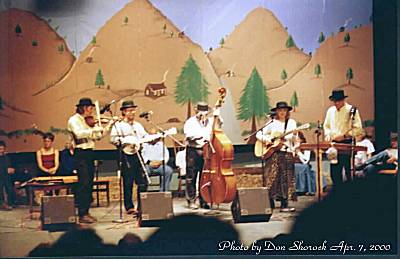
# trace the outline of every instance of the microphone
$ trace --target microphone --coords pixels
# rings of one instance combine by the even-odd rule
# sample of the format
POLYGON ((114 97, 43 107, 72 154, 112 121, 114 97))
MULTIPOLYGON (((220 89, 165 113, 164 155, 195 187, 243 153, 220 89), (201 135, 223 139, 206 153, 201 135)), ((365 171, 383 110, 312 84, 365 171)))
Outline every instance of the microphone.
POLYGON ((138 116, 141 118, 146 117, 153 114, 153 111, 146 111, 148 112, 143 112, 138 116))
POLYGON ((357 107, 353 106, 352 106, 350 110, 350 114, 353 119, 357 110, 357 107))
POLYGON ((105 112, 109 110, 112 104, 115 103, 115 100, 112 100, 111 102, 107 104, 100 110, 100 114, 104 114, 105 112))

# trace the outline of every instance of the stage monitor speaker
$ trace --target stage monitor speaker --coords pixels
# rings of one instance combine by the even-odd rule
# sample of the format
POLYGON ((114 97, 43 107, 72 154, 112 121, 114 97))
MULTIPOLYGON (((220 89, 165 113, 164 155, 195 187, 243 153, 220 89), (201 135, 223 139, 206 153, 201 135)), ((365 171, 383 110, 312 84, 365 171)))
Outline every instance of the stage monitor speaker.
POLYGON ((267 187, 258 187, 254 188, 239 188, 235 198, 231 205, 231 210, 234 222, 236 223, 251 222, 269 221, 272 214, 268 192, 267 187))
POLYGON ((76 220, 74 200, 74 195, 61 195, 59 196, 42 196, 41 203, 41 222, 43 230, 55 231, 59 231, 66 230, 76 224, 76 220))
POLYGON ((141 211, 139 219, 139 226, 142 227, 160 226, 164 224, 167 220, 173 218, 172 193, 170 192, 141 192, 140 195, 140 211, 141 211))

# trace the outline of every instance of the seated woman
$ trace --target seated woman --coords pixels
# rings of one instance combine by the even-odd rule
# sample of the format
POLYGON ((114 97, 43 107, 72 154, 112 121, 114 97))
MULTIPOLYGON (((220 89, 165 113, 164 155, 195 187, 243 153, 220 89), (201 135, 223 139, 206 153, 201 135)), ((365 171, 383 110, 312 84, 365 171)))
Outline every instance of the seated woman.
POLYGON ((50 176, 55 175, 59 167, 59 153, 58 149, 53 148, 54 136, 52 133, 45 133, 43 136, 43 147, 36 152, 36 156, 37 164, 39 168, 39 171, 37 176, 50 176))
MULTIPOLYGON (((295 168, 296 188, 296 192, 300 194, 304 194, 310 196, 315 195, 316 189, 316 173, 311 167, 310 163, 311 151, 307 150, 303 151, 295 149, 295 168)), ((296 138, 296 142, 295 147, 298 148, 301 143, 306 143, 306 140, 302 132, 298 132, 296 138)), ((323 187, 327 186, 326 185, 326 180, 323 176, 323 187)))
POLYGON ((36 157, 38 168, 39 168, 37 176, 55 176, 59 167, 59 153, 58 149, 53 148, 54 136, 52 133, 46 133, 44 134, 43 135, 43 147, 36 152, 36 157))
MULTIPOLYGON (((359 146, 367 147, 367 151, 358 151, 355 156, 355 166, 358 166, 364 163, 369 159, 373 156, 372 155, 375 151, 374 145, 373 144, 367 137, 366 131, 363 129, 361 134, 357 136, 356 137, 356 145, 359 146)), ((356 171, 356 176, 359 177, 365 177, 364 173, 361 169, 361 171, 356 171)))

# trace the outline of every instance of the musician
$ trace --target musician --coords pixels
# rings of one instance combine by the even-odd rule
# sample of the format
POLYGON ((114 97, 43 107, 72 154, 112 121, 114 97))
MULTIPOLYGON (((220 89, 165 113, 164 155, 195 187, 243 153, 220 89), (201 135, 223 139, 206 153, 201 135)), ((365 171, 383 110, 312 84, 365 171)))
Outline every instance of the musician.
POLYGON ((93 107, 95 106, 90 98, 81 98, 76 106, 76 113, 68 119, 68 129, 72 136, 72 141, 74 148, 74 153, 76 165, 78 173, 78 182, 76 190, 76 196, 78 207, 79 223, 93 223, 97 221, 96 218, 89 214, 89 210, 92 199, 92 195, 94 175, 94 167, 93 163, 94 159, 94 153, 95 141, 101 138, 103 134, 103 128, 99 126, 90 127, 86 122, 84 118, 91 115, 93 111, 93 107))
MULTIPOLYGON (((131 99, 123 102, 120 108, 123 119, 115 123, 111 130, 111 142, 118 147, 119 146, 126 146, 133 145, 133 142, 138 143, 149 135, 148 134, 142 125, 134 119, 137 111, 137 106, 131 99)), ((128 214, 135 214, 137 211, 134 206, 133 198, 132 194, 133 184, 135 182, 139 189, 139 191, 146 191, 147 187, 147 183, 142 174, 142 166, 139 159, 141 159, 139 152, 139 147, 136 149, 129 153, 123 152, 122 163, 123 190, 124 196, 124 206, 128 214)))
POLYGON ((36 153, 36 157, 37 165, 38 166, 40 171, 39 170, 38 176, 48 176, 55 175, 58 169, 60 164, 59 161, 59 150, 53 147, 54 140, 55 136, 51 133, 49 132, 43 134, 43 147, 39 149, 36 153))
MULTIPOLYGON (((168 192, 169 190, 173 169, 167 164, 169 160, 169 152, 167 148, 163 143, 160 137, 150 142, 143 144, 142 154, 146 167, 147 171, 151 173, 156 173, 162 175, 162 181, 160 184, 160 192, 168 192), (163 171, 165 166, 165 172, 163 171), (162 164, 164 160, 164 165, 162 164)), ((154 128, 149 131, 150 134, 156 134, 157 132, 154 128)))
MULTIPOLYGON (((208 104, 204 102, 199 102, 195 108, 196 114, 187 120, 184 125, 184 133, 186 137, 187 146, 186 151, 186 197, 189 207, 193 209, 198 209, 198 205, 195 204, 196 196, 196 184, 199 178, 200 180, 204 163, 203 152, 203 146, 211 139, 213 120, 214 122, 214 117, 207 117, 209 110, 208 104)), ((210 208, 200 195, 199 199, 201 208, 208 209, 210 208)), ((219 116, 219 109, 215 109, 213 116, 219 116)), ((222 122, 221 117, 219 122, 222 122)))
MULTIPOLYGON (((323 126, 326 141, 338 143, 346 143, 351 144, 352 140, 352 136, 355 136, 361 132, 362 126, 360 115, 356 108, 345 101, 346 96, 343 90, 333 90, 331 96, 329 96, 329 100, 331 100, 334 105, 330 107, 327 111, 323 126)), ((350 168, 351 162, 351 158, 349 154, 339 153, 337 159, 337 163, 331 163, 330 166, 331 178, 334 186, 343 183, 342 172, 344 167, 347 180, 351 180, 351 173, 350 168)))
POLYGON ((11 175, 15 174, 15 169, 12 165, 10 160, 7 154, 6 153, 6 144, 4 141, 0 141, 0 209, 6 210, 8 211, 12 210, 12 207, 15 206, 15 195, 11 179, 11 175), (4 194, 4 189, 7 195, 8 202, 5 201, 4 194))
MULTIPOLYGON (((281 200, 281 212, 292 212, 296 209, 288 206, 288 200, 297 201, 296 193, 294 169, 293 146, 293 133, 287 135, 282 139, 277 141, 282 141, 283 145, 281 149, 275 152, 265 161, 266 163, 265 170, 263 176, 263 181, 266 185, 269 191, 269 196, 273 206, 276 199, 281 200)), ((278 138, 287 131, 295 131, 297 126, 295 120, 290 118, 290 112, 293 108, 285 102, 280 100, 271 111, 276 113, 275 119, 269 123, 260 131, 256 134, 256 138, 260 141, 268 145, 274 142, 274 138, 278 138)))

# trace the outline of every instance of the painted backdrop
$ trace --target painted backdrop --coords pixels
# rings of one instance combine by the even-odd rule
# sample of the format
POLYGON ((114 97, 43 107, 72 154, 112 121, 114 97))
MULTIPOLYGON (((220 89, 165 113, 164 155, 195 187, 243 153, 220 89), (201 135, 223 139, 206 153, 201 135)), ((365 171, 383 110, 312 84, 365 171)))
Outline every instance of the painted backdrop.
MULTIPOLYGON (((81 97, 90 97, 103 105, 115 99, 112 109, 117 115, 122 100, 133 99, 139 106, 141 112, 150 110, 154 112, 153 121, 166 128, 177 127, 180 133, 187 117, 193 115, 196 102, 206 99, 212 106, 216 100, 218 87, 223 86, 229 91, 222 111, 225 132, 235 144, 245 144, 244 137, 265 123, 265 114, 280 100, 288 101, 295 108, 291 116, 300 123, 310 122, 314 125, 323 120, 329 104, 328 96, 335 87, 345 89, 349 102, 358 107, 365 126, 372 126, 374 118, 372 20, 372 0, 309 1, 305 0, 234 0, 201 1, 129 0, 108 1, 104 0, 70 1, 52 0, 26 0, 0 1, 0 133, 0 138, 6 140, 11 151, 32 151, 40 147, 40 137, 33 135, 32 124, 36 125, 40 130, 56 132, 56 145, 61 148, 67 139, 65 130, 68 117, 74 113, 75 105, 81 97)), ((107 137, 97 146, 102 149, 112 149, 107 137)), ((311 131, 307 134, 310 141, 315 141, 311 131)), ((152 125, 140 120, 149 129, 152 125)), ((373 128, 367 127, 372 135, 373 128)))

